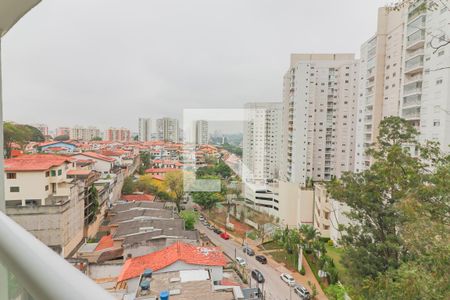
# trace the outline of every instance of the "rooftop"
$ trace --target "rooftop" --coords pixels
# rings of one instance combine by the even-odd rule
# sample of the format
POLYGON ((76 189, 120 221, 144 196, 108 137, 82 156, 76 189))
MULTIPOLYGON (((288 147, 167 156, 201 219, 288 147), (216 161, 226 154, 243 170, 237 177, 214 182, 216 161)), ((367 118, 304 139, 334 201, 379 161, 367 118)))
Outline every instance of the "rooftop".
POLYGON ((76 155, 81 155, 89 157, 95 159, 111 162, 115 162, 115 159, 98 153, 87 151, 89 152, 83 152, 76 155))
POLYGON ((143 273, 145 269, 151 269, 154 271, 160 270, 178 261, 182 261, 187 264, 195 265, 216 266, 225 266, 227 262, 225 257, 220 248, 214 247, 202 247, 180 242, 177 242, 164 249, 150 253, 146 255, 128 259, 125 263, 121 273, 118 278, 118 282, 124 281, 133 278, 138 277, 143 273))
POLYGON ((49 154, 34 154, 30 155, 23 155, 5 160, 5 171, 42 171, 49 170, 50 168, 59 166, 65 163, 71 163, 72 159, 66 156, 55 155, 49 154))
POLYGON ((133 201, 147 201, 151 202, 155 200, 155 196, 150 194, 134 194, 130 195, 122 195, 119 200, 123 200, 128 202, 133 201))
POLYGON ((162 291, 168 291, 170 296, 169 299, 182 300, 203 299, 226 300, 235 299, 232 290, 214 291, 213 286, 208 271, 204 270, 186 270, 184 271, 180 271, 157 274, 153 274, 150 280, 150 288, 147 292, 138 287, 136 294, 136 299, 154 299, 155 296, 159 296, 162 291))

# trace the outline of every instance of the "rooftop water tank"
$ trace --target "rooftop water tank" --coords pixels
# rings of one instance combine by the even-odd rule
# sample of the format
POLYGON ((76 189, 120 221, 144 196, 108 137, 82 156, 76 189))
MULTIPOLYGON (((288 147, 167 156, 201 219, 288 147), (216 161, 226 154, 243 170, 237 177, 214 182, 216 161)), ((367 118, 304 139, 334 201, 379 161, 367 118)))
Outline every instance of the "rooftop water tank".
POLYGON ((145 291, 149 290, 150 288, 150 282, 145 280, 146 281, 142 281, 140 284, 140 288, 145 291))
POLYGON ((150 278, 152 277, 152 273, 153 273, 152 269, 145 269, 143 273, 143 277, 146 278, 150 278))
POLYGON ((168 300, 169 298, 169 292, 167 291, 161 291, 160 294, 160 300, 168 300))

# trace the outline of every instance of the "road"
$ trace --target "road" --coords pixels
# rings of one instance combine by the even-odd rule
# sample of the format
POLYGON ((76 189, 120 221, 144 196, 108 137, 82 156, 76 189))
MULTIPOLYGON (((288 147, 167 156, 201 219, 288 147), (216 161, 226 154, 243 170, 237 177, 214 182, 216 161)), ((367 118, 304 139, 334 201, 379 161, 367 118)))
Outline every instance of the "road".
MULTIPOLYGON (((260 285, 260 289, 264 288, 266 300, 298 300, 302 298, 298 297, 288 285, 280 279, 281 272, 277 270, 271 265, 270 261, 264 265, 255 260, 255 256, 250 257, 242 252, 242 245, 233 240, 225 240, 211 230, 207 228, 202 224, 198 222, 195 227, 201 232, 205 233, 214 244, 219 247, 230 257, 234 258, 236 250, 236 256, 244 258, 247 264, 247 270, 249 274, 254 269, 259 270, 263 275, 265 279, 264 286, 260 285)), ((251 285, 252 287, 256 287, 257 283, 252 278, 251 285)))

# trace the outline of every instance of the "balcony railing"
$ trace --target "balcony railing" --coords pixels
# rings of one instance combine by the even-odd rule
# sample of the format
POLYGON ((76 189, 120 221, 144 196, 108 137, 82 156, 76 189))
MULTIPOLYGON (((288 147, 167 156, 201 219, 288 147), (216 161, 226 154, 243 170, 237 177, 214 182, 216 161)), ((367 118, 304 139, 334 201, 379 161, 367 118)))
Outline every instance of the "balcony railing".
MULTIPOLYGON (((0 212, 0 261, 10 272, 14 274, 18 281, 34 299, 46 299, 50 300, 71 299, 75 300, 84 299, 100 299, 111 300, 115 298, 49 248, 38 240, 23 228, 8 217, 4 213, 0 212)), ((0 273, 5 271, 0 269, 0 273)))

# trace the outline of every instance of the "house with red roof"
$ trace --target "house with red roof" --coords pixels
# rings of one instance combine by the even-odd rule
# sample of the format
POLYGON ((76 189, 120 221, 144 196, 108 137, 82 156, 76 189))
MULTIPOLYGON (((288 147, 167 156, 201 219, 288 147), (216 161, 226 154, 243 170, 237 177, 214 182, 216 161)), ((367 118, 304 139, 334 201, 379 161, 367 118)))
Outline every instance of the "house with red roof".
POLYGON ((122 195, 119 200, 122 200, 127 202, 140 201, 152 202, 155 200, 155 196, 150 194, 133 194, 129 195, 122 195))
POLYGON ((197 246, 181 242, 177 242, 161 250, 150 253, 145 255, 127 259, 117 280, 118 284, 123 284, 125 281, 129 290, 136 290, 141 274, 147 269, 151 269, 155 274, 162 273, 185 270, 210 270, 212 282, 220 282, 223 278, 223 267, 227 264, 227 260, 220 248, 216 247, 207 247, 197 246))
POLYGON ((155 176, 155 175, 163 177, 169 172, 180 171, 179 169, 167 168, 150 168, 146 170, 145 169, 145 173, 150 175, 155 176))
POLYGON ((62 256, 68 256, 83 239, 84 217, 84 203, 83 198, 84 186, 79 182, 69 177, 68 173, 73 172, 75 165, 72 158, 66 156, 47 154, 34 154, 30 155, 23 155, 5 160, 5 189, 6 213, 15 221, 20 224, 44 243, 62 256))
POLYGON ((73 157, 77 159, 82 159, 86 160, 89 159, 93 161, 94 161, 93 166, 93 170, 105 174, 111 173, 112 170, 116 164, 116 159, 111 157, 100 154, 95 152, 87 151, 88 152, 84 152, 76 154, 71 157, 73 157))

